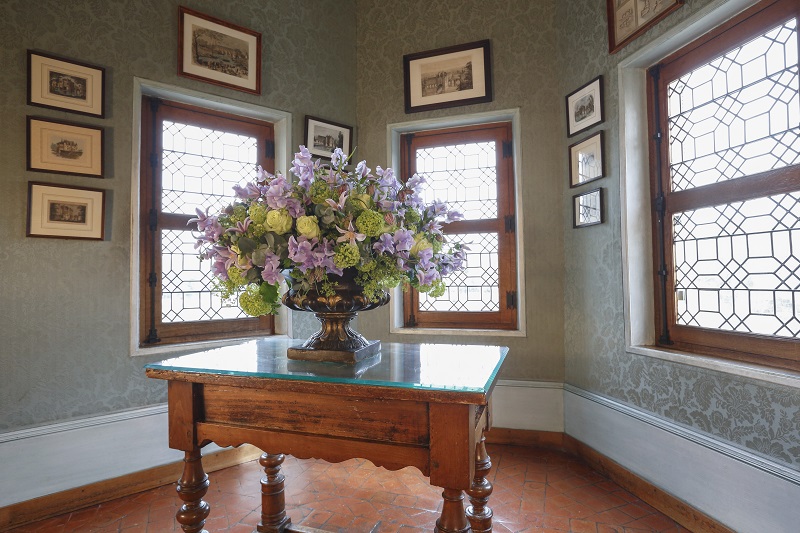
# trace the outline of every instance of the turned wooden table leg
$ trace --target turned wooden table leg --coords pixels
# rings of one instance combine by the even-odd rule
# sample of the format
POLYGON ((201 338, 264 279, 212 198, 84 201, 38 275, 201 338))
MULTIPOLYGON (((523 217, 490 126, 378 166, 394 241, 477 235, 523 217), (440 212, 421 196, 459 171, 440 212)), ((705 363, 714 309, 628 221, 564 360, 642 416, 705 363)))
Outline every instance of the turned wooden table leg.
POLYGON ((281 466, 285 458, 285 454, 273 454, 263 453, 260 458, 259 462, 264 469, 266 475, 261 480, 262 508, 261 521, 256 528, 259 533, 281 533, 290 525, 291 520, 286 514, 285 509, 284 476, 281 472, 281 466))
POLYGON ((463 502, 464 497, 462 491, 458 489, 450 489, 444 488, 442 495, 444 500, 441 517, 437 520, 434 530, 435 533, 466 533, 470 531, 470 527, 466 519, 463 502))
POLYGON ((184 503, 176 514, 176 519, 181 525, 182 530, 186 533, 198 533, 205 532, 204 527, 205 521, 210 511, 208 503, 202 500, 209 487, 209 480, 202 467, 201 454, 199 448, 185 452, 184 467, 182 475, 178 482, 177 491, 180 498, 184 503))
POLYGON ((476 446, 476 461, 475 474, 471 488, 466 491, 472 505, 468 506, 466 512, 466 516, 470 523, 473 533, 488 533, 492 532, 492 521, 493 513, 491 509, 488 505, 488 501, 493 489, 492 485, 486 478, 491 468, 492 464, 489 456, 486 451, 485 442, 485 438, 482 436, 480 441, 476 446))

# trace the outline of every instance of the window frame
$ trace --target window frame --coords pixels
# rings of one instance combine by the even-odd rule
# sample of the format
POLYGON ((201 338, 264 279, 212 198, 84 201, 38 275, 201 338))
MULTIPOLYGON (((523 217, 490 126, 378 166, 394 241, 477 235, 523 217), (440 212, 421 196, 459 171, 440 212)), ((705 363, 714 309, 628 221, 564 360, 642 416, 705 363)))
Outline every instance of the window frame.
POLYGON ((656 346, 792 370, 800 370, 800 352, 797 339, 744 333, 676 324, 674 294, 674 264, 672 256, 672 215, 684 211, 800 190, 800 164, 672 193, 669 186, 669 143, 666 87, 672 81, 786 20, 795 17, 800 23, 800 8, 788 0, 763 0, 671 54, 650 70, 647 83, 652 231, 654 314, 656 346), (660 124, 659 132, 654 129, 657 120, 660 124), (663 183, 659 188, 659 172, 663 183), (658 106, 654 100, 659 95, 658 106))
POLYGON ((154 95, 141 94, 140 178, 139 183, 139 259, 138 280, 139 316, 136 343, 140 349, 194 342, 205 342, 275 334, 275 319, 271 316, 217 320, 190 321, 177 323, 162 323, 161 318, 161 254, 160 233, 162 229, 193 229, 186 224, 192 215, 162 213, 159 208, 153 213, 153 199, 160 194, 161 155, 162 151, 160 129, 154 128, 156 122, 170 117, 203 127, 218 128, 221 121, 234 127, 226 130, 256 136, 259 140, 258 152, 261 166, 271 173, 275 168, 275 124, 266 120, 227 112, 200 105, 193 105, 174 100, 166 100, 154 95), (150 288, 151 272, 155 273, 155 288, 150 288), (150 102, 158 102, 155 111, 150 102))
POLYGON ((408 180, 416 171, 416 160, 412 155, 417 148, 456 144, 460 142, 474 142, 491 139, 496 141, 498 192, 497 198, 498 216, 494 219, 467 220, 452 222, 444 227, 444 233, 462 233, 496 232, 498 236, 498 253, 499 257, 498 284, 500 310, 495 312, 433 311, 419 311, 419 292, 412 288, 404 292, 402 300, 403 329, 412 330, 432 329, 517 331, 519 327, 519 305, 517 272, 518 260, 516 228, 516 207, 515 172, 513 148, 513 121, 497 122, 493 121, 432 129, 407 130, 401 133, 399 147, 401 180, 408 180), (506 297, 507 292, 514 296, 506 297))

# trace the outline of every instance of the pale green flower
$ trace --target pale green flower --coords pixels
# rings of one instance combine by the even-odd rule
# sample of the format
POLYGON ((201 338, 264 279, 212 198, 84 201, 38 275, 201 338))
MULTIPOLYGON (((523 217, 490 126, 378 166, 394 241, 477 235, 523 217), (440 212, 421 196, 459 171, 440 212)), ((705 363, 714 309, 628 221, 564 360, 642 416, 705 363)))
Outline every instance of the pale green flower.
POLYGON ((414 236, 415 244, 411 247, 410 254, 414 256, 418 256, 421 251, 430 248, 432 248, 432 244, 427 240, 423 234, 418 234, 414 236))
POLYGON ((319 238, 321 233, 320 230, 317 217, 313 215, 309 216, 300 216, 297 220, 297 230, 300 235, 309 239, 319 238))
POLYGON ((270 210, 267 214, 266 221, 266 225, 269 230, 279 234, 283 234, 287 233, 291 230, 293 219, 284 208, 279 210, 270 210))
POLYGON ((357 244, 347 243, 343 243, 337 246, 333 260, 336 266, 343 269, 354 266, 359 263, 361 259, 357 244))
POLYGON ((385 223, 383 216, 378 212, 370 210, 365 210, 356 218, 356 227, 358 231, 370 237, 378 237, 383 231, 385 223))

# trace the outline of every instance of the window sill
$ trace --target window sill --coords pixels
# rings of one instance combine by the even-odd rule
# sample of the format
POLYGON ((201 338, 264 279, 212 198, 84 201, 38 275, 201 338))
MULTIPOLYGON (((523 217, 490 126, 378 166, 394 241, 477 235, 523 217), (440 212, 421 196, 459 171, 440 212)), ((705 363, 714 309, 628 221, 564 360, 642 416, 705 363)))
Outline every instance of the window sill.
POLYGON ((628 352, 700 368, 716 371, 747 378, 754 379, 795 388, 800 388, 800 373, 752 364, 674 350, 651 346, 636 345, 627 347, 628 352))
MULTIPOLYGON (((243 343, 259 337, 245 337, 226 339, 214 341, 208 341, 159 345, 148 347, 137 347, 133 348, 130 355, 133 357, 142 356, 149 356, 163 354, 169 354, 215 348, 243 343)), ((271 338, 290 338, 286 335, 270 335, 271 338)))
POLYGON ((422 328, 391 327, 389 333, 403 335, 422 335, 431 336, 440 335, 463 336, 505 337, 527 337, 526 332, 519 330, 478 329, 466 329, 422 328))

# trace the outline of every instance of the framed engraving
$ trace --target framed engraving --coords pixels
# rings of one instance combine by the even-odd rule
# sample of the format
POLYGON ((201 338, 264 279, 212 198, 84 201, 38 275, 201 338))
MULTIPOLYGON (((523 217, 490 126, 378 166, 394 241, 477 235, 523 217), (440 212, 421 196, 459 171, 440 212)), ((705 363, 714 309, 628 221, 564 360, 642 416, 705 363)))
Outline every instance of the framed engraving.
POLYGON ((585 183, 599 179, 605 176, 605 167, 603 157, 604 141, 603 132, 601 131, 592 136, 569 147, 570 173, 570 187, 576 187, 585 183))
POLYGON ((576 228, 600 224, 604 222, 603 193, 602 187, 587 192, 573 196, 573 228, 576 228))
POLYGON ((181 5, 179 12, 178 75, 254 94, 261 94, 261 33, 191 10, 181 5))
POLYGON ((52 173, 69 174, 98 178, 103 178, 104 165, 103 158, 104 128, 28 116, 27 121, 27 170, 52 173))
POLYGON ((29 182, 28 193, 28 215, 26 235, 30 237, 44 237, 74 239, 102 240, 104 238, 105 190, 34 182, 29 182))
POLYGON ((310 116, 305 116, 305 144, 311 154, 324 159, 330 159, 332 151, 336 148, 341 148, 345 155, 349 156, 352 149, 353 128, 349 126, 325 120, 310 116))
POLYGON ((604 119, 603 102, 603 81, 602 76, 599 76, 566 96, 566 109, 568 132, 569 137, 573 136, 597 124, 602 123, 604 119))
POLYGON ((405 112, 410 113, 450 107, 489 102, 493 100, 491 70, 490 40, 484 40, 455 46, 405 55, 403 59, 404 79, 405 112))
POLYGON ((684 0, 607 0, 607 13, 609 40, 609 53, 615 53, 645 32, 652 26, 661 20, 673 11, 683 5, 684 0))
POLYGON ((28 49, 28 104, 35 106, 66 111, 103 118, 105 117, 104 95, 105 89, 105 69, 106 68, 28 49))

